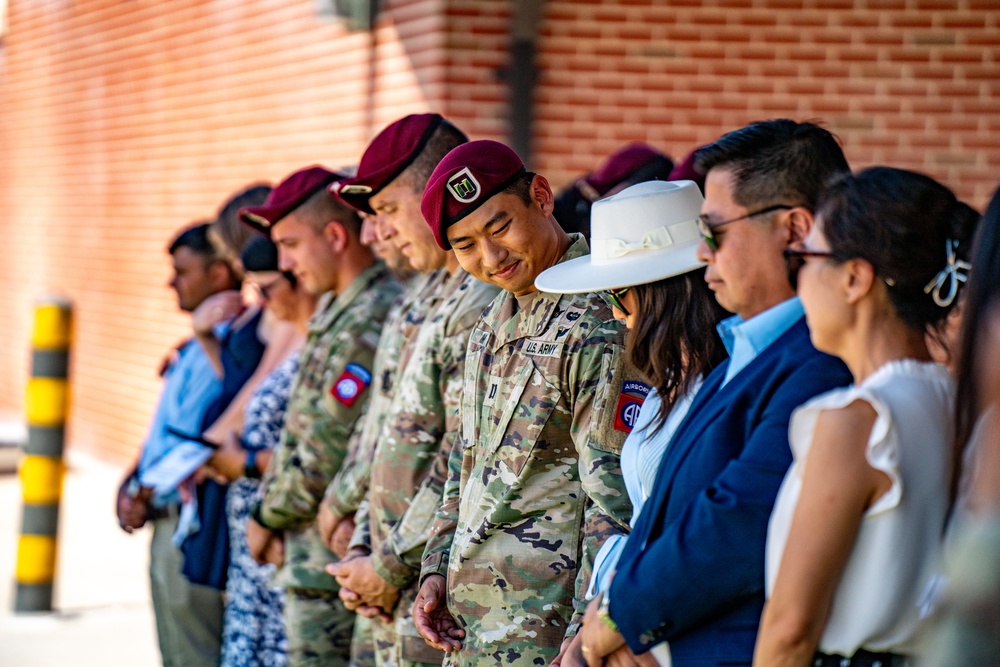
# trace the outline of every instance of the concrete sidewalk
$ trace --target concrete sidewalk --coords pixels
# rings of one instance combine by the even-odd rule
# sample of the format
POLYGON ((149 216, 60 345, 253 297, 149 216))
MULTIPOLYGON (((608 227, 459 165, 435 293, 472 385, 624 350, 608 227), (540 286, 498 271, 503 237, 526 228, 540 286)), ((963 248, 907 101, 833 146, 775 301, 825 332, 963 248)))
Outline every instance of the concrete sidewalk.
POLYGON ((150 600, 147 571, 150 531, 144 530, 130 537, 119 529, 114 512, 115 494, 124 470, 89 456, 70 451, 60 514, 54 614, 13 614, 15 561, 22 509, 19 479, 15 473, 0 473, 0 667, 155 667, 160 664, 150 600))

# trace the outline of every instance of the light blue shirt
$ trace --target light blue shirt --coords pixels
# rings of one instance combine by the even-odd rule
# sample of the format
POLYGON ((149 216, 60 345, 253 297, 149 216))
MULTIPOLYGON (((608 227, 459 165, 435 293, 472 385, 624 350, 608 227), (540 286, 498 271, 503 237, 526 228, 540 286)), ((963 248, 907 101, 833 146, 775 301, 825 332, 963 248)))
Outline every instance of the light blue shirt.
MULTIPOLYGON (((680 423, 686 415, 702 382, 702 378, 697 378, 692 384, 687 394, 677 399, 660 429, 654 432, 650 429, 658 418, 661 402, 657 389, 652 388, 643 403, 633 429, 625 440, 621 455, 621 467, 627 490, 633 509, 630 525, 634 527, 655 483, 658 471, 667 447, 680 423)), ((594 597, 598 592, 608 590, 611 575, 615 571, 618 560, 625 546, 627 535, 612 535, 602 546, 596 557, 587 597, 594 597)))
POLYGON ((717 330, 730 356, 730 360, 722 386, 729 382, 733 377, 793 326, 805 313, 798 297, 793 297, 747 320, 735 315, 717 324, 717 330))
MULTIPOLYGON (((143 472, 179 443, 189 441, 168 432, 168 428, 184 434, 200 435, 206 410, 220 396, 222 385, 201 345, 194 341, 190 341, 178 350, 178 357, 165 374, 162 393, 147 436, 143 444, 138 469, 141 484, 143 472)), ((178 494, 174 491, 168 494, 155 496, 153 505, 161 506, 179 501, 178 494)))

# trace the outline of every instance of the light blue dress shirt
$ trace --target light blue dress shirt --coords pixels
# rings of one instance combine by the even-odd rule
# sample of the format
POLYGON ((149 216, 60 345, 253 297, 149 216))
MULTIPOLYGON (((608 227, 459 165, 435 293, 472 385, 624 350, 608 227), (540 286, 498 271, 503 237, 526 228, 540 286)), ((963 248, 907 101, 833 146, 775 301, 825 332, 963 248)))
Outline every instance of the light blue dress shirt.
MULTIPOLYGON (((652 433, 651 428, 656 421, 662 401, 656 389, 652 388, 643 403, 633 429, 625 440, 621 455, 621 467, 628 495, 633 507, 630 525, 634 527, 655 483, 658 470, 668 444, 682 420, 686 415, 702 382, 702 378, 697 378, 692 384, 688 393, 677 400, 660 429, 652 433)), ((606 591, 610 583, 610 576, 614 572, 627 539, 627 535, 613 535, 603 544, 596 557, 587 597, 591 598, 601 591, 606 591)))
MULTIPOLYGON (((140 456, 138 475, 141 484, 143 472, 179 443, 189 441, 168 432, 168 428, 184 434, 200 435, 206 409, 220 396, 222 385, 201 345, 194 341, 189 341, 178 350, 178 357, 165 374, 162 393, 140 456)), ((153 499, 153 505, 160 506, 180 501, 176 491, 158 495, 153 499)))
POLYGON ((735 315, 717 324, 718 332, 730 356, 729 365, 722 386, 729 382, 733 377, 793 326, 805 313, 798 297, 793 297, 747 320, 735 315))

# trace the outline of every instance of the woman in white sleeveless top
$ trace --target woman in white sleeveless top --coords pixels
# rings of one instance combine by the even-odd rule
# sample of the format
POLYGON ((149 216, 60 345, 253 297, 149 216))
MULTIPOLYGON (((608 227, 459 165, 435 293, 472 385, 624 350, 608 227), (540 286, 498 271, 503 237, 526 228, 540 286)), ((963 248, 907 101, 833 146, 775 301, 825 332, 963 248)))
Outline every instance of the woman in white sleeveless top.
POLYGON ((855 384, 817 397, 794 412, 789 431, 794 461, 781 487, 769 525, 766 559, 767 601, 753 659, 755 667, 908 665, 921 616, 921 597, 935 576, 951 494, 954 383, 946 368, 931 361, 924 338, 925 330, 947 317, 968 269, 967 254, 977 216, 945 187, 924 175, 878 166, 838 180, 819 207, 816 225, 802 248, 785 252, 793 262, 801 262, 797 285, 816 348, 840 357, 853 373, 855 384))

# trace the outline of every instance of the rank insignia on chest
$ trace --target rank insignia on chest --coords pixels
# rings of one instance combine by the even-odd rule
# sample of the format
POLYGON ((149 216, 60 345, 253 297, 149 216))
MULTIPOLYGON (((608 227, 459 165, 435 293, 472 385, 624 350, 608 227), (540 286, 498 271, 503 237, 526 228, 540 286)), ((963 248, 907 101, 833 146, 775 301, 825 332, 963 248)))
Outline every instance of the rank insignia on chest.
POLYGON ((355 363, 348 363, 340 377, 333 384, 330 390, 331 396, 347 407, 352 407, 356 401, 371 382, 372 376, 368 370, 355 363))
POLYGON ((617 406, 614 424, 615 429, 623 432, 630 433, 636 424, 641 407, 650 389, 648 385, 635 381, 624 381, 622 385, 617 406))

